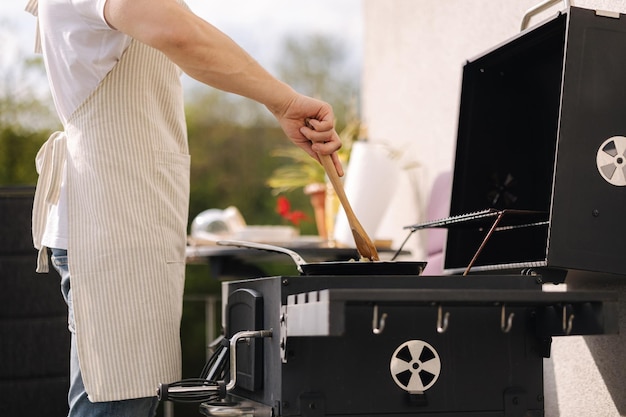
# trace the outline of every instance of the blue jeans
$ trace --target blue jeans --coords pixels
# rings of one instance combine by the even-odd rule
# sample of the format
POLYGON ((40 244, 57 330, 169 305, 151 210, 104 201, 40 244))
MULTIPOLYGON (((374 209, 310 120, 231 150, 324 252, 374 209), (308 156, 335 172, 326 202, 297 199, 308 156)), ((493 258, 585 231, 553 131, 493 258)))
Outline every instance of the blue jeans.
POLYGON ((70 368, 70 386, 68 395, 69 409, 68 417, 153 417, 156 413, 158 402, 157 397, 150 397, 117 401, 92 403, 88 398, 83 382, 80 367, 76 346, 75 330, 69 272, 67 251, 62 249, 52 249, 51 261, 54 267, 61 276, 61 291, 68 306, 68 327, 71 333, 70 368))

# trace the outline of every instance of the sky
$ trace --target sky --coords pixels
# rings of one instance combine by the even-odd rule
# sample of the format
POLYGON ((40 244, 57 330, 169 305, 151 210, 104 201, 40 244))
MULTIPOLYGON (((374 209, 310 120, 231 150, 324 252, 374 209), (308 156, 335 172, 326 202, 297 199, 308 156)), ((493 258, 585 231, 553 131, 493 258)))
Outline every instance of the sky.
MULTIPOLYGON (((270 69, 280 58, 278 52, 281 47, 281 40, 286 36, 310 34, 321 34, 333 37, 348 47, 349 61, 359 66, 362 53, 362 19, 361 0, 318 0, 314 2, 299 0, 187 0, 187 4, 195 13, 216 26, 229 35, 261 63, 270 69)), ((34 41, 34 18, 23 10, 27 0, 1 0, 0 8, 0 66, 8 64, 8 58, 21 51, 26 54, 31 54, 34 41)))

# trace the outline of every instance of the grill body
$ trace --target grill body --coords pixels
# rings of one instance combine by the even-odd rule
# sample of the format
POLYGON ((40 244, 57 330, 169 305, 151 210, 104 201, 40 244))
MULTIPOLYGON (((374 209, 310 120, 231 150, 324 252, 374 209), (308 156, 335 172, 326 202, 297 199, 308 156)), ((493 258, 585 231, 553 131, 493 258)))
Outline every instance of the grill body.
POLYGON ((223 283, 228 299, 225 309, 227 333, 230 337, 240 331, 272 329, 272 338, 251 339, 237 347, 237 385, 232 395, 253 402, 258 409, 271 409, 274 416, 311 416, 334 415, 383 416, 391 415, 458 416, 476 415, 485 416, 543 416, 543 358, 549 356, 551 336, 566 334, 561 324, 564 302, 580 321, 570 329, 570 334, 613 332, 617 328, 612 318, 616 307, 614 295, 595 293, 586 294, 566 293, 559 295, 542 293, 537 277, 503 276, 464 277, 376 276, 338 276, 272 277, 223 283), (506 329, 509 317, 512 325, 506 329))

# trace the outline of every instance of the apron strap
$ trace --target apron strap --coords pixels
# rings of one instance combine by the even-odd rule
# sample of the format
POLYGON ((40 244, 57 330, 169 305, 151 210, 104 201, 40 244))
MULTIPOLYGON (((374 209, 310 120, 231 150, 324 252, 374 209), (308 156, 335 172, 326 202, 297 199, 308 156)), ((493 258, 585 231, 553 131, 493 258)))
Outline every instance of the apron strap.
MULTIPOLYGON (((29 0, 25 8, 25 12, 26 11, 34 16, 38 17, 38 0, 29 0)), ((40 36, 39 25, 39 21, 37 17, 35 41, 34 52, 37 53, 42 53, 41 41, 40 36)))

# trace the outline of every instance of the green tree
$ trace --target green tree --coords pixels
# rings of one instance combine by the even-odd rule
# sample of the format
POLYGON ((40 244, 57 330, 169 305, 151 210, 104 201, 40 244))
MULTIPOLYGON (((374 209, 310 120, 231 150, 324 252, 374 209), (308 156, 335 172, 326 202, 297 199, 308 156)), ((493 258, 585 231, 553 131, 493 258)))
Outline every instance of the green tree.
POLYGON ((283 47, 285 59, 281 60, 277 65, 279 77, 302 93, 328 101, 333 106, 337 120, 338 129, 342 129, 345 125, 348 115, 359 107, 360 95, 360 68, 348 65, 346 58, 347 54, 347 46, 328 36, 322 35, 315 35, 308 37, 290 37, 285 39, 283 47))
MULTIPOLYGON (((52 131, 59 127, 59 123, 54 112, 51 98, 46 83, 45 71, 40 57, 27 58, 17 50, 2 57, 6 59, 0 66, 0 185, 6 186, 17 185, 32 185, 36 183, 37 177, 34 162, 37 151, 52 131)), ((6 36, 5 32, 0 31, 0 41, 6 36)))
POLYGON ((35 185, 37 180, 37 175, 34 162, 38 149, 48 136, 46 132, 41 131, 31 132, 23 131, 13 126, 2 126, 0 129, 0 185, 4 186, 25 185, 35 185))

